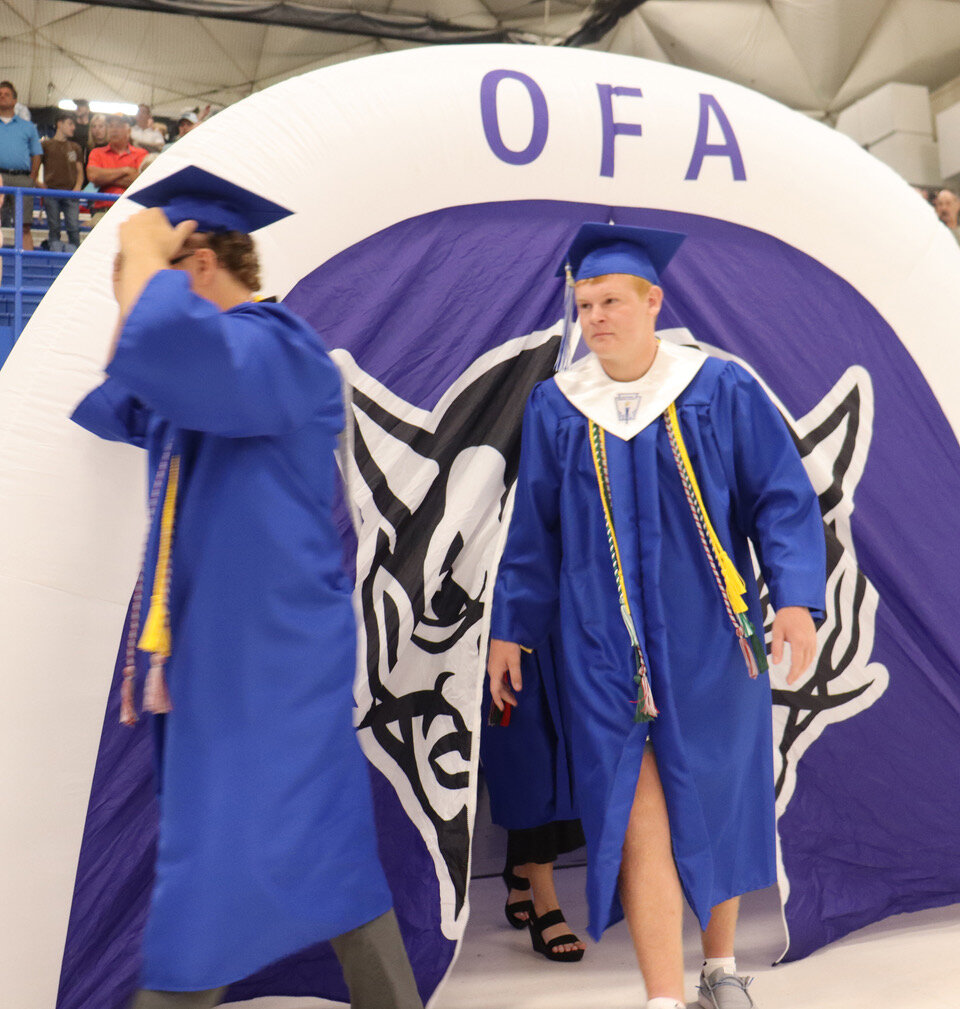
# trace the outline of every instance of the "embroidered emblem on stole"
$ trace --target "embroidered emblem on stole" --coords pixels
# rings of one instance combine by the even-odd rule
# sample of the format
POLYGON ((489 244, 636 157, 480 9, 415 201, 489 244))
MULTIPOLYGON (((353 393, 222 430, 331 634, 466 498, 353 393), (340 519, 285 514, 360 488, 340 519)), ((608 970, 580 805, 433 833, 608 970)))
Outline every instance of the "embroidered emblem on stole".
POLYGON ((618 418, 622 422, 629 423, 636 417, 642 397, 639 393, 633 392, 628 393, 619 393, 614 396, 618 418))

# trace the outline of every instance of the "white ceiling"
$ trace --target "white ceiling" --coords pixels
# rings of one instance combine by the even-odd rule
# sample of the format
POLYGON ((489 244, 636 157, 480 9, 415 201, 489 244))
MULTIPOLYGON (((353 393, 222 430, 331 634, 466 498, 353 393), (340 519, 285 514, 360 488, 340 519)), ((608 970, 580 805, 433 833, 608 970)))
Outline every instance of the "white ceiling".
MULTIPOLYGON (((590 48, 646 57, 712 73, 748 85, 800 110, 827 117, 890 80, 923 84, 932 90, 960 76, 960 0, 646 0, 590 48)), ((48 105, 67 97, 151 103, 158 114, 173 114, 196 104, 225 105, 289 76, 359 56, 417 45, 413 42, 50 0, 0 0, 0 76, 13 80, 28 105, 48 105)), ((595 8, 584 0, 300 0, 299 9, 327 13, 347 10, 386 15, 397 23, 429 17, 460 28, 512 31, 531 41, 552 45, 576 32, 595 8)))

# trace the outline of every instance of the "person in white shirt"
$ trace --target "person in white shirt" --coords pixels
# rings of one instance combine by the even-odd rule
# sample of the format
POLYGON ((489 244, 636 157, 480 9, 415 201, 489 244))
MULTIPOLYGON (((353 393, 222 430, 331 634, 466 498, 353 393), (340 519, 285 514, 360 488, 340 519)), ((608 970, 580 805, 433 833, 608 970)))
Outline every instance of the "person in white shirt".
POLYGON ((163 147, 166 141, 164 135, 154 122, 151 111, 150 106, 146 104, 139 104, 135 119, 135 123, 131 129, 131 140, 134 145, 147 150, 148 154, 152 152, 159 152, 163 147))

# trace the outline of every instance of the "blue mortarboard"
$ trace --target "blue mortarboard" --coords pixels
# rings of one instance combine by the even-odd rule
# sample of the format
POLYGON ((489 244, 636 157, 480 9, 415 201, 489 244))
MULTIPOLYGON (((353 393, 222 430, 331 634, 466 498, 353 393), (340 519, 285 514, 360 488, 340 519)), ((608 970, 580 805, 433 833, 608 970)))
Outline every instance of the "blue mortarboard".
POLYGON ((653 284, 659 284, 659 275, 666 267, 686 237, 684 234, 662 230, 591 222, 581 226, 555 275, 566 278, 563 328, 555 367, 558 372, 570 367, 574 351, 573 338, 574 282, 612 274, 624 274, 641 277, 653 284))
POLYGON ((574 282, 610 274, 625 274, 641 277, 658 285, 660 273, 664 270, 686 237, 680 233, 655 229, 597 223, 585 223, 578 231, 557 274, 563 277, 569 264, 574 282))
POLYGON ((256 194, 195 166, 189 166, 132 194, 131 198, 145 207, 157 207, 163 210, 171 224, 175 226, 187 220, 197 220, 199 232, 239 231, 248 234, 291 215, 291 211, 256 194))

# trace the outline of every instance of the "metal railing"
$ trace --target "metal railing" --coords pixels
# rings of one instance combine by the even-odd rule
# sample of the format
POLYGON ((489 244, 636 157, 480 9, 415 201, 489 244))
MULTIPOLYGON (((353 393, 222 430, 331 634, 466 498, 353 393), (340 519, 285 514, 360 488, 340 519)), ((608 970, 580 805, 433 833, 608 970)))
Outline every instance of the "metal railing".
MULTIPOLYGON (((12 198, 15 202, 14 215, 14 238, 12 246, 4 246, 0 251, 4 261, 12 259, 13 276, 11 285, 5 268, 0 286, 0 301, 11 295, 13 299, 13 343, 19 338, 24 326, 24 296, 43 296, 50 286, 24 286, 24 263, 34 258, 39 262, 67 261, 73 253, 65 252, 27 250, 23 248, 24 197, 42 198, 47 196, 59 199, 69 199, 81 202, 113 202, 119 198, 119 194, 110 194, 91 191, 64 190, 0 186, 5 201, 12 198)), ((91 230, 81 225, 80 230, 91 230)))

